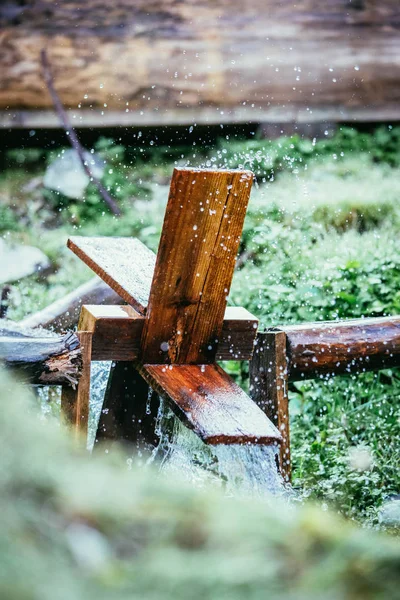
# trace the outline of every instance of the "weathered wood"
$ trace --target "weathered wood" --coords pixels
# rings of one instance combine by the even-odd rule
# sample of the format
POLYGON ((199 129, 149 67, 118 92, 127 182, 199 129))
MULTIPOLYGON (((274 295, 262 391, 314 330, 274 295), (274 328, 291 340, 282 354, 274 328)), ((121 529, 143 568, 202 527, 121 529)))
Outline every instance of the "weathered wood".
POLYGON ((225 171, 190 169, 175 169, 173 175, 150 294, 142 340, 142 358, 144 362, 153 363, 167 362, 185 364, 214 362, 221 335, 226 302, 230 287, 253 177, 250 171, 225 171))
POLYGON ((50 328, 56 331, 63 331, 76 326, 79 318, 81 308, 83 304, 121 304, 121 297, 106 284, 96 276, 86 283, 80 286, 75 290, 41 310, 27 317, 18 323, 20 326, 26 328, 50 328))
POLYGON ((267 417, 234 381, 217 365, 146 365, 139 366, 140 373, 152 388, 162 396, 170 400, 172 408, 181 419, 207 444, 241 444, 245 443, 260 444, 278 444, 282 439, 280 433, 267 417))
POLYGON ((52 0, 9 0, 0 5, 1 44, 0 63, 0 107, 4 109, 4 123, 34 127, 53 125, 43 113, 35 119, 26 110, 51 109, 51 101, 41 76, 39 60, 40 50, 46 47, 55 72, 56 88, 64 105, 72 110, 71 121, 81 126, 120 125, 219 123, 228 121, 257 122, 302 120, 399 120, 400 89, 395 75, 398 69, 400 8, 397 0, 340 0, 299 2, 268 0, 193 2, 176 2, 172 0, 115 0, 107 6, 100 0, 72 0, 56 3, 52 0))
POLYGON ((91 353, 92 333, 82 331, 78 333, 80 342, 82 357, 82 368, 81 375, 77 388, 73 389, 63 386, 62 390, 61 405, 61 409, 65 422, 72 426, 74 433, 79 435, 87 436, 87 432, 89 413, 90 389, 91 361, 91 353))
POLYGON ((136 238, 100 237, 71 237, 67 243, 68 247, 100 277, 111 288, 125 301, 136 309, 140 314, 144 314, 148 301, 155 262, 155 254, 136 238))
POLYGON ((25 336, 20 332, 11 330, 8 336, 1 335, 5 328, 1 328, 0 332, 0 359, 6 366, 22 375, 24 379, 33 384, 76 386, 79 380, 82 363, 80 346, 78 337, 74 334, 70 333, 62 337, 37 337, 25 336))
POLYGON ((337 374, 347 374, 400 366, 400 317, 386 317, 374 319, 360 319, 337 322, 309 323, 302 325, 280 327, 287 335, 287 350, 289 370, 289 379, 294 380, 321 377, 337 374))
MULTIPOLYGON (((141 316, 130 306, 110 306, 86 305, 82 308, 78 329, 93 332, 92 351, 92 360, 137 361, 140 357, 140 345, 145 317, 141 316)), ((249 360, 252 356, 258 321, 254 316, 245 309, 240 307, 226 307, 225 316, 220 340, 216 356, 217 360, 249 360)))
POLYGON ((286 336, 283 331, 267 333, 258 332, 254 354, 249 366, 250 382, 250 396, 265 413, 282 435, 282 442, 280 448, 280 470, 286 480, 290 480, 291 472, 289 415, 288 396, 288 376, 286 350, 286 336))
POLYGON ((153 393, 147 384, 138 372, 132 362, 118 362, 112 365, 98 426, 95 443, 101 443, 101 450, 109 450, 111 441, 122 441, 133 445, 141 452, 151 451, 157 444, 159 439, 155 430, 159 401, 157 394, 153 393))

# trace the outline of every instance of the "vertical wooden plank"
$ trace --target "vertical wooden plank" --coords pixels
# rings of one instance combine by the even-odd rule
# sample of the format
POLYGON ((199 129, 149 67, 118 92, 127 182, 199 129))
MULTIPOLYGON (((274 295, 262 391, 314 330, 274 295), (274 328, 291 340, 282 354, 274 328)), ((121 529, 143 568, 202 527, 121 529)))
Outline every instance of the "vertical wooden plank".
POLYGON ((155 431, 156 420, 159 404, 159 398, 149 387, 136 369, 133 362, 118 361, 112 365, 97 430, 95 444, 101 443, 101 448, 109 450, 113 441, 120 441, 135 445, 138 451, 145 452, 151 451, 158 442, 158 437, 155 431))
POLYGON ((62 414, 66 422, 72 426, 77 436, 81 434, 87 436, 89 411, 90 391, 91 360, 92 340, 92 332, 81 331, 78 334, 80 340, 82 357, 82 370, 80 379, 75 391, 71 388, 64 386, 62 390, 61 405, 62 414))
POLYGON ((286 334, 282 331, 257 333, 256 344, 250 366, 250 394, 252 398, 277 427, 281 434, 283 439, 280 449, 280 468, 285 480, 289 481, 291 476, 290 441, 288 397, 288 382, 286 348, 286 334))
POLYGON ((142 340, 142 362, 155 364, 165 362, 185 364, 209 363, 214 361, 222 329, 223 320, 246 210, 249 198, 253 175, 248 171, 223 171, 184 169, 174 169, 168 202, 153 279, 142 340))

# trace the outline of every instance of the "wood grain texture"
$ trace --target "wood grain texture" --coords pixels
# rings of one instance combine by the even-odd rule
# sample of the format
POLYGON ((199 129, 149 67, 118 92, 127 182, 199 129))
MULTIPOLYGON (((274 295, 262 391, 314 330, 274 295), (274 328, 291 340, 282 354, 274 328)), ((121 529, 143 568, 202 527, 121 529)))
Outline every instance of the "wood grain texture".
POLYGON ((171 406, 178 416, 207 444, 272 444, 281 442, 281 434, 267 417, 233 380, 217 365, 147 365, 139 366, 140 372, 152 388, 171 401, 171 406))
POLYGON ((77 388, 73 389, 69 387, 63 386, 61 400, 61 413, 66 423, 72 426, 74 432, 77 437, 83 436, 86 441, 89 415, 90 387, 91 365, 91 356, 92 334, 89 332, 78 332, 80 341, 82 357, 82 370, 80 379, 77 388))
POLYGON ((155 431, 159 402, 158 396, 150 390, 148 385, 135 368, 133 362, 118 362, 112 365, 97 430, 95 443, 100 444, 102 452, 109 451, 114 441, 127 443, 138 451, 147 453, 152 451, 157 444, 159 439, 155 431))
POLYGON ((3 336, 0 329, 0 360, 8 368, 21 375, 24 380, 33 384, 46 385, 63 385, 75 387, 79 380, 82 364, 80 345, 77 335, 73 333, 69 333, 62 337, 37 337, 18 335, 3 336))
POLYGON ((287 352, 289 364, 289 379, 294 380, 320 377, 337 374, 347 374, 400 366, 400 317, 385 317, 374 319, 359 319, 340 322, 310 323, 302 325, 278 328, 286 332, 287 339, 287 352))
POLYGON ((112 4, 97 0, 29 0, 9 0, 0 4, 0 102, 7 125, 26 123, 33 127, 48 124, 43 113, 36 121, 18 109, 50 109, 52 105, 40 73, 39 52, 46 47, 55 72, 55 85, 64 105, 71 109, 73 121, 79 126, 120 125, 145 125, 267 121, 318 120, 399 120, 400 92, 398 77, 400 10, 398 0, 311 0, 295 3, 291 0, 229 0, 197 1, 153 0, 113 0, 112 4))
POLYGON ((245 215, 249 198, 253 176, 249 171, 225 171, 190 169, 174 169, 169 196, 151 289, 142 341, 142 356, 144 362, 153 363, 167 362, 183 364, 214 362, 221 334, 224 315, 245 215))
POLYGON ((286 350, 286 336, 284 332, 277 332, 266 333, 258 332, 255 349, 249 368, 250 380, 250 396, 265 413, 282 435, 282 442, 280 448, 280 470, 285 480, 289 481, 291 476, 290 437, 288 391, 288 376, 286 350))
MULTIPOLYGON (((92 360, 108 360, 135 361, 140 358, 141 339, 145 317, 141 316, 130 306, 113 306, 85 305, 82 309, 79 325, 79 329, 93 332, 92 351, 92 360)), ((252 356, 258 321, 250 312, 241 307, 226 307, 221 336, 217 351, 217 360, 249 360, 252 356)))
POLYGON ((100 277, 111 288, 125 301, 136 309, 140 314, 144 314, 147 305, 155 262, 155 254, 136 238, 102 237, 71 237, 67 243, 68 247, 100 277))

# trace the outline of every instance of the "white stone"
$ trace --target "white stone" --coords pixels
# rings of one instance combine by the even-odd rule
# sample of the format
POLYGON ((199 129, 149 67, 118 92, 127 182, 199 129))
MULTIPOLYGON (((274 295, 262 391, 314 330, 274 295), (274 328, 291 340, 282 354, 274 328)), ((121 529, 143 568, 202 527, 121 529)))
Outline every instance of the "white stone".
POLYGON ((31 246, 8 244, 5 240, 0 238, 0 284, 14 282, 18 280, 50 266, 50 262, 46 255, 38 248, 31 246))
MULTIPOLYGON (((82 199, 87 186, 89 182, 89 178, 85 171, 75 150, 73 149, 67 149, 47 167, 43 181, 44 186, 49 189, 60 192, 65 196, 72 199, 82 199)), ((97 156, 85 151, 84 156, 92 173, 96 178, 101 179, 104 169, 104 167, 97 156)))

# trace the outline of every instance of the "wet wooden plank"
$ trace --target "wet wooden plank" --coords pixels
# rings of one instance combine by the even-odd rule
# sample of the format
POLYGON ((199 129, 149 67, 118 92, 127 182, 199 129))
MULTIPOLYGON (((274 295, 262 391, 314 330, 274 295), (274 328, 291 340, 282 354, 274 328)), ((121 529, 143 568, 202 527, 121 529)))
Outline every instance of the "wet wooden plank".
POLYGON ((289 481, 291 476, 290 436, 289 419, 288 386, 287 360, 286 353, 286 336, 283 331, 265 333, 258 333, 254 353, 249 366, 250 384, 250 396, 278 429, 283 437, 280 449, 280 469, 285 480, 289 481))
POLYGON ((81 347, 82 365, 81 375, 77 388, 73 389, 69 387, 63 386, 61 400, 61 410, 64 420, 72 427, 75 434, 79 436, 82 434, 86 441, 89 415, 90 388, 91 362, 92 333, 80 331, 78 335, 81 347))
POLYGON ((155 263, 155 254, 136 238, 106 237, 83 237, 73 236, 67 242, 68 247, 100 277, 125 301, 136 309, 140 314, 144 314, 147 306, 155 263))
MULTIPOLYGON (((140 349, 141 339, 145 318, 129 306, 109 306, 87 305, 82 308, 79 329, 93 332, 92 353, 92 360, 110 360, 133 361, 140 358, 140 349)), ((217 360, 249 360, 252 356, 258 321, 250 312, 241 307, 226 307, 225 316, 220 340, 217 351, 217 360)))
POLYGON ((172 408, 183 421, 207 444, 233 444, 242 443, 265 444, 279 443, 281 439, 280 433, 267 417, 234 381, 217 365, 151 365, 147 364, 139 367, 141 374, 151 387, 161 395, 170 399, 172 408))
POLYGON ((294 380, 312 378, 337 374, 347 374, 400 366, 400 317, 383 317, 385 318, 358 319, 340 322, 309 323, 301 325, 278 328, 286 332, 287 339, 287 351, 289 363, 289 379, 294 380))
POLYGON ((120 305, 116 306, 105 306, 87 305, 82 307, 81 315, 78 328, 84 330, 93 332, 92 353, 92 360, 134 361, 138 359, 140 354, 140 345, 144 322, 144 317, 139 314, 133 307, 120 305))
POLYGON ((221 335, 226 302, 230 287, 253 177, 252 172, 235 170, 227 171, 184 169, 174 169, 170 191, 151 289, 142 342, 144 362, 152 363, 169 362, 182 364, 214 362, 221 335))

